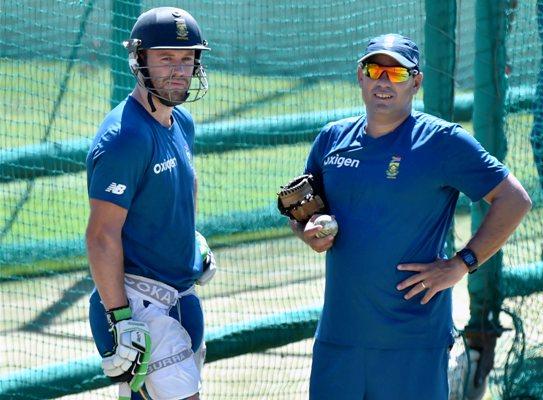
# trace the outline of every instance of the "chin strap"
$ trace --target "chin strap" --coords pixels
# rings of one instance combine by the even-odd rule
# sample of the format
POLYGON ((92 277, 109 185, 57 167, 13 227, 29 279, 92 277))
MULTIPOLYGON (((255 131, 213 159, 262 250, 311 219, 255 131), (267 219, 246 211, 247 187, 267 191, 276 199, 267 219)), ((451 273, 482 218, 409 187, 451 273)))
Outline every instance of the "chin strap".
MULTIPOLYGON (((161 97, 157 96, 157 98, 161 104, 162 104, 169 107, 173 107, 177 105, 181 104, 189 97, 190 93, 187 91, 182 101, 178 102, 171 102, 161 97)), ((157 110, 154 104, 152 90, 151 88, 147 87, 148 92, 147 95, 147 100, 150 106, 153 113, 157 110)))
POLYGON ((149 91, 148 90, 147 99, 147 100, 151 108, 151 110, 153 113, 156 112, 156 108, 153 101, 151 92, 149 91))

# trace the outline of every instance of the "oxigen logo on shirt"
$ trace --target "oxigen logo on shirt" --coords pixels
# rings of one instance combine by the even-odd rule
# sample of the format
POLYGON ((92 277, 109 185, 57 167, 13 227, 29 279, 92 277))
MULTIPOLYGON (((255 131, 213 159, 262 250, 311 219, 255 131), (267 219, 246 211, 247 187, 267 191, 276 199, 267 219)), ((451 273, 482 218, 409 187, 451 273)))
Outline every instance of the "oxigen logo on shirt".
POLYGON ((165 171, 169 171, 176 167, 177 167, 177 161, 175 157, 173 157, 161 163, 158 163, 153 166, 153 170, 155 174, 158 174, 165 171))
POLYGON ((335 168, 349 167, 354 168, 358 168, 360 161, 355 159, 340 156, 336 154, 337 155, 330 156, 325 159, 324 164, 325 165, 334 165, 337 167, 335 168))

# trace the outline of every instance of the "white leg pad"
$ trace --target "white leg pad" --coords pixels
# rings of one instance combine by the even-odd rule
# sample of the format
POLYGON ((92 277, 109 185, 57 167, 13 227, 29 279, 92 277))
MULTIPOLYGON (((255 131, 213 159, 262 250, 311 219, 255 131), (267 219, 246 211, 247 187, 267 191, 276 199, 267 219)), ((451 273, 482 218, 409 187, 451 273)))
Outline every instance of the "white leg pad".
POLYGON ((152 400, 177 400, 187 398, 201 391, 201 376, 195 356, 191 348, 191 338, 179 321, 166 315, 167 310, 153 304, 143 307, 140 299, 132 297, 131 302, 134 319, 148 324, 151 340, 151 355, 145 385, 146 390, 152 400))

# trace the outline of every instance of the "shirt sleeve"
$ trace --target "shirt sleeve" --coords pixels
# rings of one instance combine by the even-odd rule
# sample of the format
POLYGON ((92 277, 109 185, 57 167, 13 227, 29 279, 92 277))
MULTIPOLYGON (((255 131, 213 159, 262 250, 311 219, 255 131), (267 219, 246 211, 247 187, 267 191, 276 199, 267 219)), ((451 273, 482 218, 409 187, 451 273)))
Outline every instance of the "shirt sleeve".
POLYGON ((127 209, 131 206, 132 201, 138 190, 139 185, 149 164, 152 142, 141 135, 126 131, 109 131, 103 134, 95 146, 90 150, 87 162, 88 175, 88 193, 90 198, 107 201, 127 209))
POLYGON ((318 180, 322 181, 322 165, 323 157, 325 149, 324 148, 326 144, 326 137, 328 132, 332 125, 331 123, 323 128, 317 136, 312 146, 308 157, 306 161, 305 170, 304 174, 311 174, 318 180))
POLYGON ((472 137, 469 133, 459 126, 454 126, 450 134, 446 136, 444 143, 444 150, 441 154, 443 158, 444 184, 453 187, 467 195, 474 202, 479 201, 493 189, 509 174, 509 170, 493 156, 486 151, 477 140, 472 137))
POLYGON ((316 142, 314 142, 312 146, 306 162, 304 173, 307 174, 318 175, 320 174, 320 170, 319 157, 316 142))

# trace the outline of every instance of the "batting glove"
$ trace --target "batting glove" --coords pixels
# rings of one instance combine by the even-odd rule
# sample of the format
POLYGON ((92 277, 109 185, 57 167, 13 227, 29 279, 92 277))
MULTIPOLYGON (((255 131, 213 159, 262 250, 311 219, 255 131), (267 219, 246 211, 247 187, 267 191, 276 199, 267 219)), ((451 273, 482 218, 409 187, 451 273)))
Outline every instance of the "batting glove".
POLYGON ((107 311, 107 317, 114 340, 114 344, 113 351, 102 359, 102 367, 106 375, 114 382, 127 382, 132 391, 136 392, 142 387, 147 372, 149 360, 151 355, 151 340, 148 327, 146 323, 132 320, 132 313, 129 306, 125 306, 107 311))
POLYGON ((206 284, 212 279, 216 272, 216 261, 213 253, 210 249, 208 245, 206 240, 203 235, 196 231, 196 240, 199 250, 203 265, 203 273, 200 278, 195 283, 202 286, 206 284))

